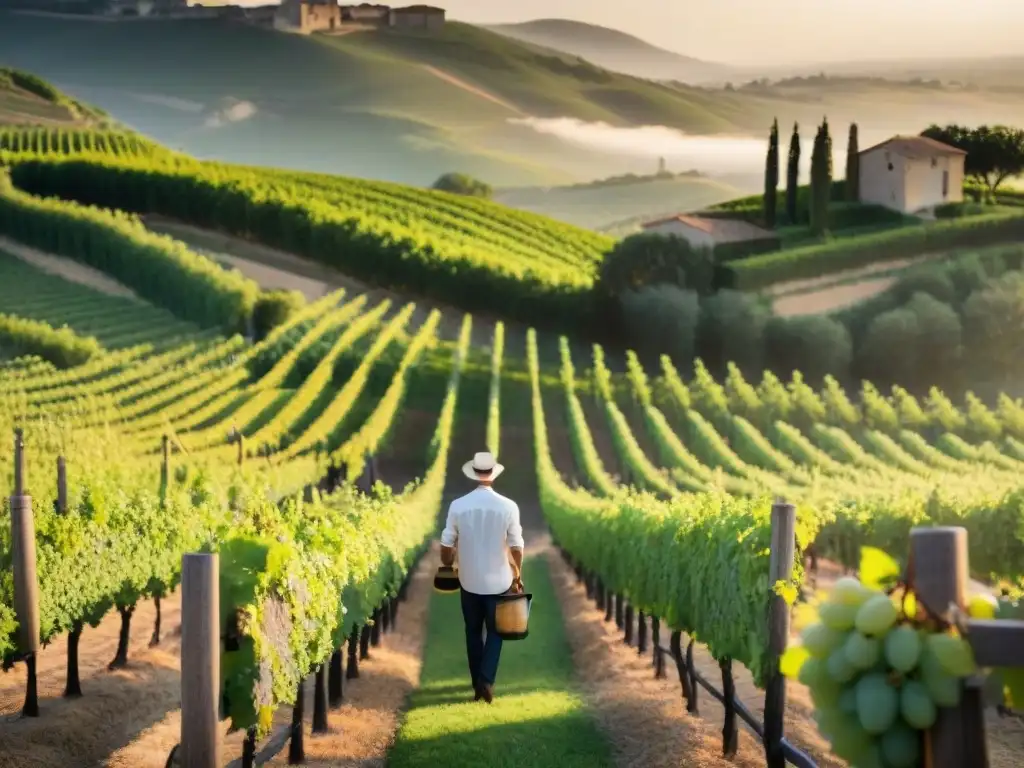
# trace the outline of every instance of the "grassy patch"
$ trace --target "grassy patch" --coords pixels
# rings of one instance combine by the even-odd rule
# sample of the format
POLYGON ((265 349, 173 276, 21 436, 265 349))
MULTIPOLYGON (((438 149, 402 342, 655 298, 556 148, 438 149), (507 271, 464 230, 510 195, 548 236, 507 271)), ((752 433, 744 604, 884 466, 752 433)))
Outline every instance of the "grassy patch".
POLYGON ((390 768, 485 765, 489 768, 517 768, 528 765, 532 768, 599 768, 612 765, 608 742, 572 688, 572 662, 546 560, 535 556, 526 560, 523 580, 534 596, 529 639, 504 644, 493 705, 473 701, 466 659, 462 618, 458 596, 433 593, 421 684, 411 697, 408 712, 387 760, 390 768))

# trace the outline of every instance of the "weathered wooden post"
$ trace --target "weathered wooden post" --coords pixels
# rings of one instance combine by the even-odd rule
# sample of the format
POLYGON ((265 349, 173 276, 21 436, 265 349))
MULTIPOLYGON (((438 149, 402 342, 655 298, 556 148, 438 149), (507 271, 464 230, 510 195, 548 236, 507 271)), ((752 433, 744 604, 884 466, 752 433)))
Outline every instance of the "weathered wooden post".
MULTIPOLYGON (((790 631, 790 607, 782 596, 773 593, 769 609, 769 648, 771 659, 771 667, 765 691, 763 742, 766 754, 767 768, 785 768, 786 762, 783 747, 786 689, 786 679, 779 669, 779 660, 787 648, 790 631)), ((769 574, 769 585, 792 580, 795 555, 795 506, 780 498, 772 505, 769 574)))
POLYGON ((12 541, 12 556, 15 617, 18 622, 18 649, 24 656, 27 668, 26 696, 22 712, 25 717, 35 717, 39 716, 36 665, 36 654, 40 647, 40 626, 34 521, 31 498, 26 491, 26 474, 23 432, 19 427, 15 432, 14 457, 14 494, 10 498, 12 541))
POLYGON ((181 752, 183 768, 218 768, 222 763, 219 729, 220 649, 219 561, 217 554, 184 554, 182 563, 181 594, 182 598, 181 681, 181 752))
MULTIPOLYGON (((967 531, 960 527, 917 528, 911 531, 909 577, 919 605, 930 616, 947 622, 955 619, 956 609, 964 608, 967 596, 968 566, 967 531)), ((972 678, 962 683, 962 697, 958 706, 940 708, 936 722, 925 736, 925 768, 951 768, 968 765, 974 768, 988 768, 988 759, 984 731, 983 708, 980 680, 972 678)), ((1002 645, 1000 627, 994 625, 1007 625, 1008 634, 1002 636, 1007 640, 1013 640, 1014 629, 1010 625, 1024 622, 970 622, 967 638, 974 649, 977 663, 981 666, 1006 664, 1014 654, 1018 663, 1024 662, 1021 644, 1014 648, 1002 645)), ((1024 635, 1016 634, 1018 643, 1024 635)))
POLYGON ((55 504, 57 514, 65 514, 67 511, 67 486, 66 463, 64 456, 58 456, 57 461, 57 496, 55 504))

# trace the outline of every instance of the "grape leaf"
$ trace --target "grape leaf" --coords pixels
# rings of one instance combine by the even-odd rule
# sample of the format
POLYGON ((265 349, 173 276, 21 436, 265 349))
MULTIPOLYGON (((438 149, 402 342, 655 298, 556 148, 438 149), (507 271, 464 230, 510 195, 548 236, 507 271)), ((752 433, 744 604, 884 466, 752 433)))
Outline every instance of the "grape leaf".
POLYGON ((806 648, 801 645, 790 645, 780 658, 780 671, 786 677, 794 680, 798 679, 799 673, 804 664, 810 655, 806 648))
POLYGON ((893 584, 900 576, 902 568, 896 560, 881 550, 873 547, 862 547, 860 551, 860 558, 859 573, 861 582, 870 589, 885 589, 893 584))

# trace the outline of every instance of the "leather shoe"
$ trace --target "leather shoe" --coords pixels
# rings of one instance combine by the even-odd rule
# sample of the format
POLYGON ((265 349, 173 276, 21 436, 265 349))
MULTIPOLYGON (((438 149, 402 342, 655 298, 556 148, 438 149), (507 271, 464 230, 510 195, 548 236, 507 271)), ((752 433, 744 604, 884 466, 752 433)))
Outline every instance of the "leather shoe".
POLYGON ((486 703, 491 704, 493 699, 493 687, 488 684, 483 684, 480 688, 480 693, 482 697, 486 703))

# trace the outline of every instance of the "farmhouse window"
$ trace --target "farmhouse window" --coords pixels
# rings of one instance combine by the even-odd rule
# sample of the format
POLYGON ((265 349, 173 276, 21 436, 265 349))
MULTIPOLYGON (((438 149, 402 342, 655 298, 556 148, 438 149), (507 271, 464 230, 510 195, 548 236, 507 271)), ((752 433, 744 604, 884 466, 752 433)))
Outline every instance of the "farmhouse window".
POLYGON ((949 171, 942 171, 942 195, 944 199, 948 196, 949 186, 949 171))

